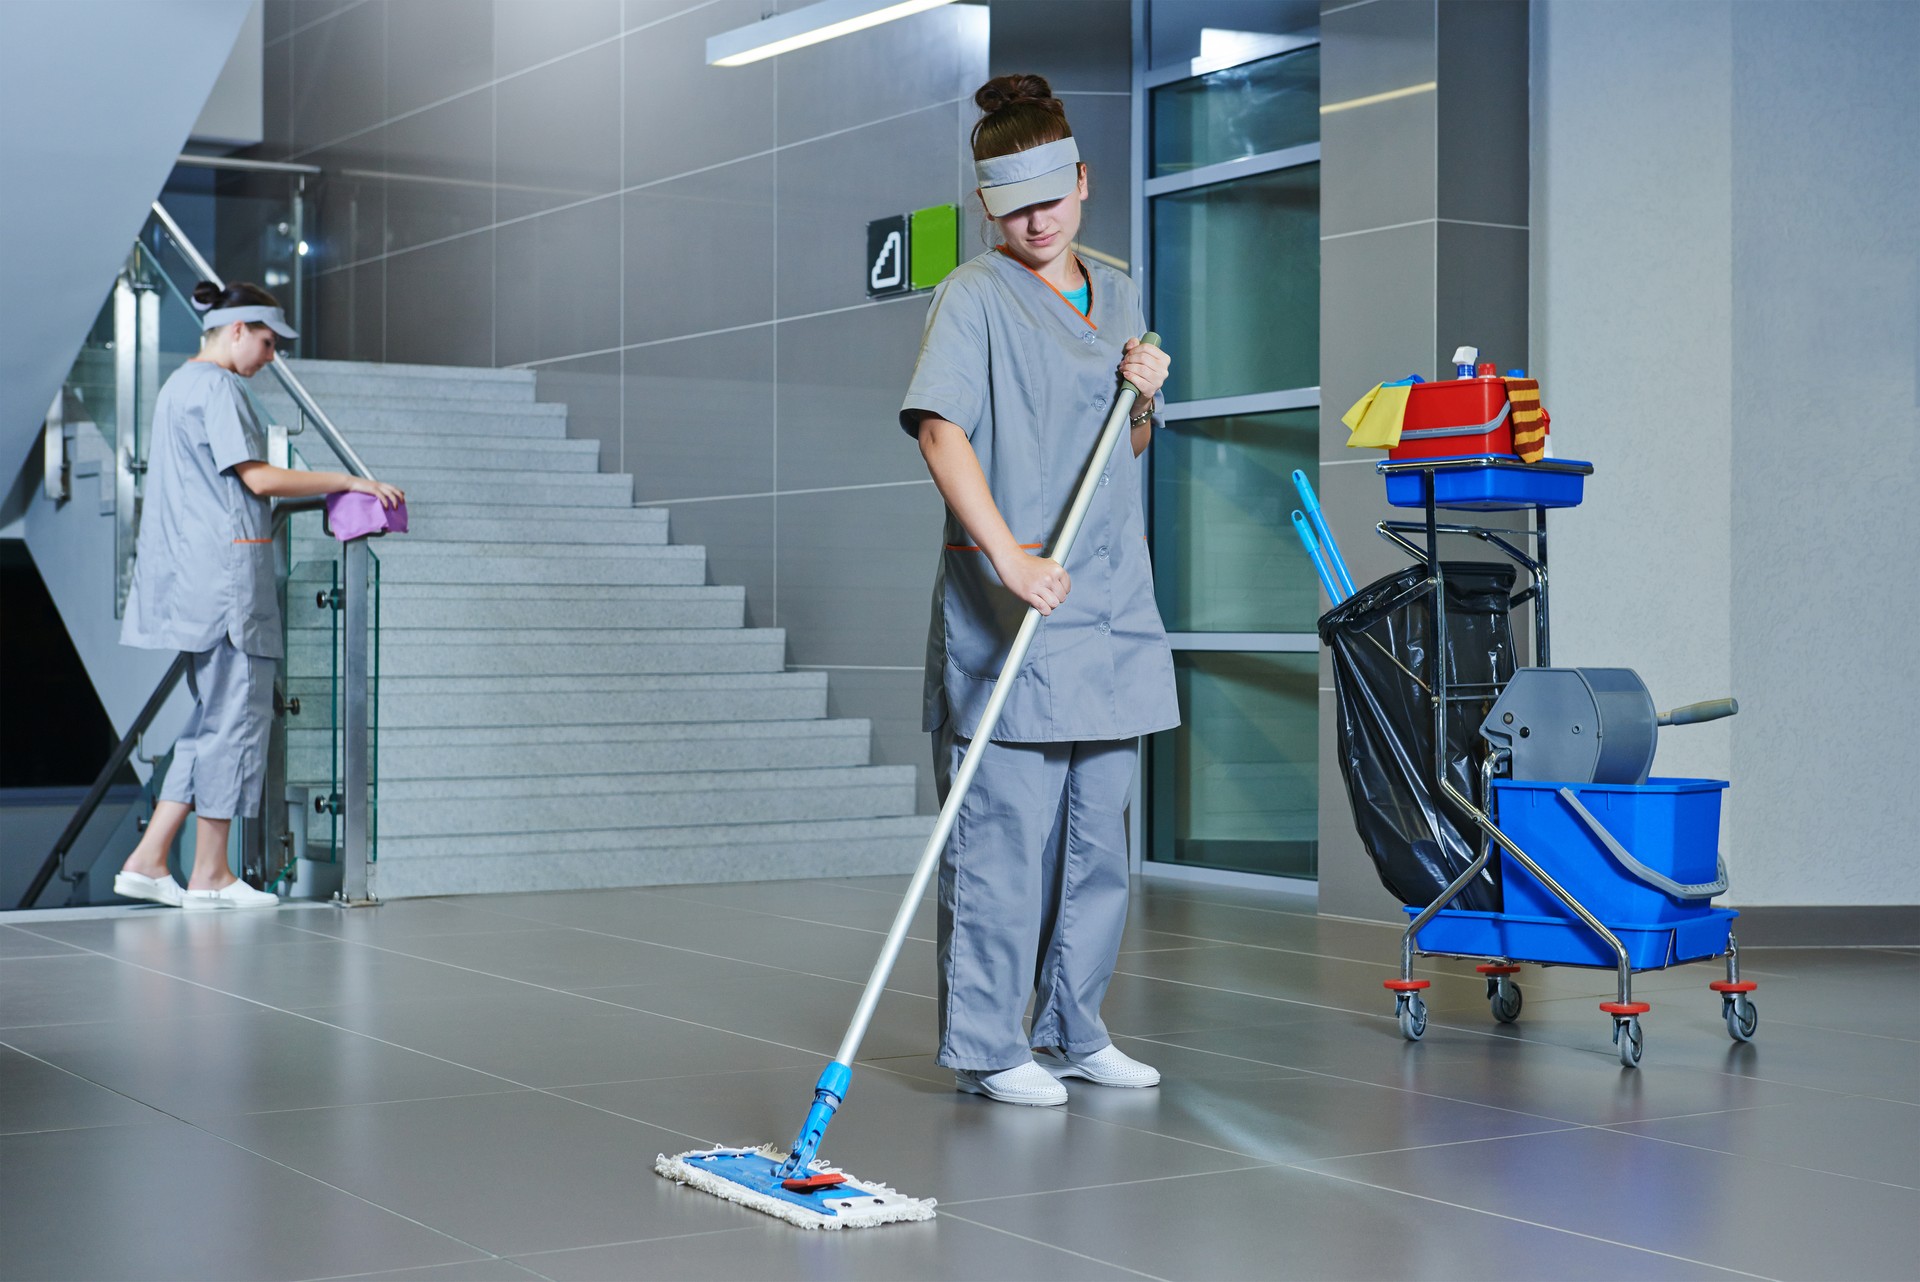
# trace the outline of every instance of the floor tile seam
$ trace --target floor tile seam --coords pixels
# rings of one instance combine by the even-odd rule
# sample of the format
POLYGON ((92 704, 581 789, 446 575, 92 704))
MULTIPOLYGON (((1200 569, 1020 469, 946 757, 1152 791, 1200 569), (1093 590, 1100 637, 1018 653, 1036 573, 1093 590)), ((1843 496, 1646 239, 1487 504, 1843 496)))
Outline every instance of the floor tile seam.
POLYGON ((994 1225, 975 1220, 949 1212, 947 1216, 957 1222, 967 1224, 1051 1251, 1059 1253, 1117 1270, 1135 1277, 1148 1279, 1152 1282, 1168 1282, 1168 1280, 1112 1261, 1034 1238, 994 1225))
MULTIPOLYGON (((368 941, 347 941, 355 946, 521 985, 540 990, 583 999, 627 1010, 635 1010, 665 1018, 678 1018, 664 1012, 648 1010, 590 996, 588 991, 560 988, 443 960, 368 941)), ((657 947, 712 961, 719 961, 759 968, 776 975, 785 975, 826 980, 841 983, 858 983, 833 976, 716 954, 583 927, 550 925, 548 929, 576 931, 580 933, 657 947)), ((600 985, 594 987, 625 987, 629 985, 600 985)), ((298 1012, 287 1010, 290 1014, 298 1012)))
POLYGON ((1328 1071, 1264 1060, 1179 1043, 1148 1038, 1133 1039, 1188 1052, 1204 1054, 1272 1068, 1280 1068, 1299 1075, 1339 1082, 1350 1085, 1392 1091, 1418 1098, 1436 1100, 1572 1127, 1593 1125, 1575 1119, 1528 1111, 1450 1095, 1346 1076, 1328 1071))
MULTIPOLYGON (((689 1026, 739 1037, 799 1053, 817 1053, 808 1048, 795 1046, 750 1034, 700 1023, 663 1012, 643 1010, 587 995, 587 994, 537 983, 532 981, 481 970, 431 958, 415 958, 452 969, 496 979, 538 991, 580 999, 625 1010, 633 1010, 689 1026)), ((340 1027, 298 1012, 275 1007, 268 1007, 297 1017, 310 1019, 327 1027, 340 1027)), ((367 1034, 356 1034, 404 1050, 412 1049, 367 1034)), ((362 946, 399 955, 412 957, 412 955, 370 944, 363 944, 362 946)), ((445 1062, 477 1072, 486 1072, 451 1060, 442 1060, 445 1062)), ((780 968, 769 967, 765 968, 787 974, 805 975, 807 972, 787 971, 780 968)), ((523 1083, 514 1082, 513 1084, 528 1089, 542 1089, 523 1083)), ((504 1081, 514 1081, 499 1074, 485 1073, 504 1081)), ((706 954, 693 953, 697 956, 713 956, 706 954)), ((429 1058, 441 1059, 442 1057, 429 1055, 429 1058)), ((812 976, 816 978, 833 978, 826 976, 812 976)), ((426 1052, 413 1051, 412 1053, 427 1054, 426 1052)), ((344 1028, 340 1031, 355 1032, 344 1028)), ((751 965, 758 965, 758 963, 743 963, 751 965)), ((719 960, 733 960, 720 957, 719 960)))
MULTIPOLYGON (((1376 958, 1357 958, 1317 951, 1251 943, 1244 941, 1214 939, 1210 937, 1187 935, 1182 932, 1162 930, 1146 927, 1154 933, 1170 935, 1177 938, 1190 939, 1209 946, 1250 949, 1262 952, 1267 952, 1374 967, 1388 967, 1392 964, 1376 958)), ((1416 964, 1415 971, 1423 971, 1440 977, 1473 980, 1481 979, 1478 975, 1461 975, 1429 965, 1425 966, 1416 964)))
MULTIPOLYGON (((84 1074, 52 1061, 5 1039, 4 1030, 0 1030, 0 1046, 65 1076, 107 1092, 148 1110, 158 1115, 158 1119, 179 1121, 191 1125, 186 1120, 156 1105, 132 1096, 117 1088, 89 1077, 84 1074)), ((26 1133, 47 1133, 60 1130, 105 1129, 110 1127, 66 1127, 26 1133)), ((108 1126, 137 1126, 152 1125, 156 1122, 143 1120, 139 1122, 113 1123, 108 1126)))
POLYGON ((403 1045, 318 1018, 298 1010, 281 1007, 241 994, 224 990, 200 981, 168 973, 146 965, 90 949, 84 950, 117 963, 237 1000, 262 1010, 285 1015, 408 1053, 498 1080, 520 1089, 538 1089, 499 1074, 403 1045))
POLYGON ((1741 1163, 1760 1163, 1780 1169, 1792 1170, 1873 1184, 1908 1192, 1920 1192, 1920 1187, 1819 1167, 1810 1166, 1769 1157, 1687 1142, 1663 1136, 1636 1133, 1622 1128, 1626 1124, 1603 1124, 1590 1129, 1604 1130, 1629 1137, 1732 1158, 1741 1163))
POLYGON ((243 1112, 200 1115, 210 1121, 216 1118, 249 1118, 325 1112, 343 1108, 378 1107, 472 1099, 480 1099, 534 1092, 542 1088, 529 1085, 507 1087, 502 1089, 422 1096, 411 1096, 387 1099, 342 1102, 277 1109, 273 1108, 248 1110, 243 1112))
POLYGON ((1289 1164, 1304 1169, 1315 1168, 1319 1164, 1451 1148, 1457 1148, 1506 1140, 1569 1133, 1585 1130, 1606 1129, 1601 1124, 1569 1123, 1533 1130, 1521 1131, 1498 1135, 1480 1136, 1362 1152, 1338 1154, 1315 1158, 1308 1158, 1289 1164))
POLYGON ((1779 1282, 1767 1276, 1654 1248, 1531 1219, 1380 1184, 1350 1176, 1308 1167, 1295 1166, 1290 1168, 1312 1175, 1471 1213, 1660 1257, 1737 1276, 1757 1279, 1761 1282, 1779 1282))
MULTIPOLYGON (((116 1089, 55 1064, 20 1048, 9 1045, 10 1049, 69 1075, 132 1101, 158 1114, 163 1118, 194 1130, 236 1150, 250 1154, 322 1186, 331 1189, 472 1250, 481 1249, 454 1236, 360 1195, 334 1185, 307 1172, 298 1169, 219 1134, 192 1120, 145 1101, 135 1099, 116 1089)), ((128 1125, 152 1125, 156 1123, 140 1123, 128 1125)))
POLYGON ((551 1248, 501 1257, 507 1262, 524 1267, 524 1261, 577 1252, 627 1246, 651 1245, 671 1241, 707 1237, 720 1237, 754 1232, 755 1226, 744 1224, 733 1227, 666 1234, 658 1236, 593 1243, 573 1247, 551 1248))
POLYGON ((1240 1175, 1258 1171, 1275 1171, 1287 1169, 1286 1163, 1256 1160, 1244 1166, 1215 1170, 1159 1175, 1137 1179, 1105 1181, 1099 1183, 1036 1189, 1023 1192, 945 1201, 940 1202, 941 1209, 959 1206, 979 1206, 1040 1196, 1092 1192, 1222 1176, 1240 1175))
MULTIPOLYGON (((793 923, 848 931, 869 936, 886 937, 891 931, 822 920, 816 918, 742 907, 689 896, 655 896, 663 901, 676 900, 720 911, 744 913, 748 915, 793 923)), ((908 935, 907 942, 934 943, 930 938, 908 935)), ((622 938, 634 937, 615 935, 622 938)))
MULTIPOLYGON (((352 1199, 488 1258, 496 1259, 500 1257, 475 1244, 363 1195, 330 1182, 318 1176, 251 1148, 235 1139, 217 1133, 186 1119, 180 1119, 184 1124, 224 1145, 262 1160, 304 1179, 352 1199)), ((475 1261, 446 1261, 448 1265, 475 1261)))

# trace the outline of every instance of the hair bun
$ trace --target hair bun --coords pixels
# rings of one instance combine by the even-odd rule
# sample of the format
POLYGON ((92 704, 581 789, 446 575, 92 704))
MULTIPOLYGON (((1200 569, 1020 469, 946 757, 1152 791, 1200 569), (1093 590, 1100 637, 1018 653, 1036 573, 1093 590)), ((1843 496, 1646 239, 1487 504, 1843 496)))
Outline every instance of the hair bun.
POLYGON ((991 114, 1018 103, 1032 103, 1046 108, 1064 116, 1064 106, 1053 96, 1048 80, 1032 73, 995 77, 982 86, 975 94, 975 103, 981 111, 991 114))
POLYGON ((211 282, 202 280, 196 283, 192 290, 191 301, 195 310, 203 313, 212 309, 222 299, 223 291, 211 282))

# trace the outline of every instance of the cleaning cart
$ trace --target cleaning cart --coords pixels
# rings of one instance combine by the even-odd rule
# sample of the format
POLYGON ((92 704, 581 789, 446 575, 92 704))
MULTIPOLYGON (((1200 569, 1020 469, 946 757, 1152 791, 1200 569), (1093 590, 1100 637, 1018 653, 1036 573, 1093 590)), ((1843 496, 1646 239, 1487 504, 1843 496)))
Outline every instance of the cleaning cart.
POLYGON ((1426 980, 1413 976, 1415 954, 1476 958, 1495 1020, 1511 1024, 1523 1008, 1517 976, 1523 964, 1607 968, 1617 974, 1616 1000, 1603 1003, 1623 1066, 1640 1064, 1647 1003, 1633 998, 1634 974, 1724 956, 1727 979, 1713 983, 1730 1037, 1746 1043, 1758 1029, 1753 983, 1740 979, 1733 910, 1711 906, 1727 882, 1717 851, 1720 802, 1726 781, 1649 778, 1658 728, 1714 719, 1738 711, 1730 698, 1658 714, 1641 680, 1629 669, 1551 668, 1547 535, 1548 511, 1580 504, 1590 463, 1489 452, 1435 457, 1430 449, 1397 450, 1378 466, 1392 506, 1420 509, 1422 520, 1383 520, 1377 531, 1415 563, 1344 597, 1319 622, 1333 658, 1342 768, 1360 832, 1388 888, 1408 907, 1398 978, 1387 980, 1403 1036, 1418 1041, 1427 1027, 1426 980), (1505 558, 1495 562, 1442 562, 1441 536, 1475 539, 1505 558), (1532 666, 1517 666, 1509 612, 1532 605, 1532 666), (1474 514, 1508 514, 1497 525, 1474 514))

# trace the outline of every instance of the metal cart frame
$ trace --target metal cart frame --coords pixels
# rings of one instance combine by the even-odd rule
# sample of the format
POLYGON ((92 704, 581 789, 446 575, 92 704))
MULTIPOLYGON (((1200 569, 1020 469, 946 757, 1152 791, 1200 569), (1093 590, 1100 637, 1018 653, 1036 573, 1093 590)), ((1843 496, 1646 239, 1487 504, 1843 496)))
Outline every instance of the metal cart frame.
MULTIPOLYGON (((1591 475, 1591 464, 1546 459, 1528 464, 1505 454, 1379 462, 1376 469, 1384 476, 1413 474, 1420 477, 1424 512, 1423 521, 1379 521, 1376 532, 1424 566, 1427 578, 1394 604, 1431 592, 1434 602, 1427 683, 1434 716, 1434 776, 1439 792, 1469 815, 1482 831, 1475 859, 1424 909, 1413 917, 1402 934, 1400 977, 1384 983, 1395 994, 1398 1025, 1408 1041, 1422 1038, 1428 1016, 1421 993, 1432 981, 1413 977, 1416 935, 1477 878, 1489 862, 1496 844, 1607 945, 1616 958, 1617 1000, 1599 1004, 1613 1019, 1613 1038, 1624 1066, 1637 1067, 1644 1044, 1639 1019, 1651 1006, 1632 997, 1633 969, 1628 951, 1618 936, 1501 830, 1489 813, 1493 779, 1507 752, 1491 749, 1480 765, 1480 798, 1467 797, 1452 785, 1446 764, 1450 705, 1496 698, 1500 689, 1477 685, 1448 688, 1445 589, 1438 539, 1444 534, 1479 538, 1527 570, 1532 582, 1512 599, 1512 605, 1533 602, 1534 666, 1550 666, 1547 506, 1532 505, 1529 529, 1511 530, 1439 521, 1435 473, 1449 469, 1489 467, 1552 470, 1591 475), (1531 540, 1531 555, 1517 544, 1531 540)), ((1709 985, 1723 997, 1723 1015, 1734 1041, 1750 1041, 1757 1024, 1757 1011, 1748 996, 1758 985, 1740 980, 1737 941, 1730 933, 1725 954, 1727 978, 1709 985)), ((1513 959, 1498 956, 1475 967, 1487 980, 1489 1002, 1497 1021, 1512 1023, 1521 1009, 1520 990, 1511 977, 1520 969, 1513 959)))

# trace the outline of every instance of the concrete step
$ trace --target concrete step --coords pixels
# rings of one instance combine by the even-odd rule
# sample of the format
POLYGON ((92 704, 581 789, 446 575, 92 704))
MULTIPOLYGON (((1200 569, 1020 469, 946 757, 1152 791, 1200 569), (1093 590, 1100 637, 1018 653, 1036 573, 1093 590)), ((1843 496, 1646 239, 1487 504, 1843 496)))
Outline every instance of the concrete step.
POLYGON ((460 469, 472 471, 509 471, 536 474, 569 474, 599 471, 600 442, 591 440, 553 439, 508 441, 503 438, 387 438, 365 434, 352 439, 359 454, 376 476, 422 472, 456 463, 460 469))
MULTIPOLYGON (((570 557, 511 555, 513 544, 489 545, 498 550, 485 555, 449 556, 410 553, 401 544, 390 554, 391 536, 376 547, 383 596, 389 587, 420 583, 451 585, 704 585, 706 576, 705 549, 696 545, 633 545, 620 556, 605 555, 570 557)), ((316 583, 326 581, 326 569, 318 568, 312 577, 316 583)))
MULTIPOLYGON (((471 439, 549 440, 566 438, 567 415, 565 405, 535 402, 330 396, 319 402, 323 411, 351 444, 382 439, 471 439)), ((267 396, 259 398, 269 421, 291 427, 300 426, 301 417, 289 398, 267 396)), ((292 435, 294 449, 327 457, 327 448, 311 430, 292 435)))
MULTIPOLYGON (((414 629, 538 628, 559 634, 578 629, 737 628, 744 622, 745 589, 735 586, 638 586, 460 585, 398 583, 382 585, 380 626, 383 637, 414 629)), ((289 587, 289 627, 331 629, 331 613, 315 605, 316 583, 301 580, 289 587)), ((317 583, 327 582, 322 572, 317 583)))
POLYGON ((587 507, 631 507, 634 489, 631 476, 617 473, 526 477, 490 471, 412 467, 393 471, 380 478, 406 490, 410 512, 442 505, 475 505, 587 507))
MULTIPOLYGON (((436 367, 366 366, 349 372, 326 368, 327 362, 293 362, 290 367, 321 409, 332 417, 328 402, 349 397, 367 400, 384 398, 435 399, 451 402, 485 401, 534 404, 535 390, 533 374, 525 371, 501 371, 460 367, 436 367)), ((258 389, 264 395, 286 396, 270 376, 258 389)))
POLYGON ((375 889, 384 898, 786 879, 806 877, 889 875, 911 872, 931 831, 933 817, 916 815, 852 820, 699 826, 571 833, 557 841, 543 837, 391 837, 381 830, 375 889))
MULTIPOLYGON (((423 537, 424 531, 382 537, 372 545, 383 566, 402 561, 428 561, 494 557, 535 558, 555 560, 629 559, 668 555, 670 546, 662 539, 645 541, 583 543, 540 541, 489 541, 423 537)), ((330 537, 309 535, 294 542, 296 579, 308 564, 316 567, 311 577, 322 580, 328 576, 325 567, 340 560, 340 544, 330 537)))
MULTIPOLYGON (((381 783, 379 836, 383 848, 395 838, 503 837, 512 834, 545 833, 559 836, 582 831, 873 818, 913 814, 915 773, 912 767, 862 767, 824 769, 516 777, 498 779, 393 781, 381 783)), ((309 823, 325 835, 330 817, 313 813, 309 823)))
MULTIPOLYGON (((575 774, 584 771, 611 773, 762 770, 868 765, 872 723, 860 718, 812 721, 677 723, 584 727, 566 726, 381 729, 377 775, 383 783, 417 779, 483 778, 575 774)), ((320 781, 330 774, 332 737, 323 728, 289 730, 289 778, 320 781)))
MULTIPOLYGON (((588 726, 650 723, 815 720, 826 718, 827 675, 818 671, 755 674, 661 675, 584 677, 380 677, 377 714, 380 731, 414 728, 501 726, 588 726)), ((329 725, 331 681, 324 671, 308 676, 294 671, 287 682, 288 693, 302 698, 301 728, 329 725)))
MULTIPOLYGON (((379 654, 381 680, 410 677, 653 675, 709 673, 775 673, 784 669, 786 637, 781 629, 662 629, 643 634, 574 631, 557 636, 542 630, 479 632, 402 631, 381 637, 379 654)), ((316 673, 328 668, 332 638, 329 632, 314 629, 295 632, 288 647, 287 670, 292 673, 316 673)))

